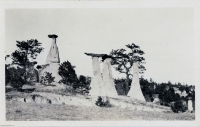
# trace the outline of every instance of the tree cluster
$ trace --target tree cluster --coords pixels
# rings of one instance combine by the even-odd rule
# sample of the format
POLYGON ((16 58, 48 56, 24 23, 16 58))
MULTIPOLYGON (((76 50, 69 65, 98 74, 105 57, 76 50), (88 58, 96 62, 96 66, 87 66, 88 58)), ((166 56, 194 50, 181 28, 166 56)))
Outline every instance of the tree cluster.
POLYGON ((11 57, 12 61, 12 64, 6 64, 5 71, 6 72, 5 76, 6 80, 6 84, 11 83, 9 84, 13 86, 11 87, 21 88, 25 83, 29 83, 31 84, 33 80, 37 82, 38 81, 38 77, 36 75, 37 71, 34 69, 34 65, 38 63, 35 60, 44 48, 41 47, 41 44, 43 44, 39 42, 35 39, 30 39, 32 40, 22 41, 17 41, 17 45, 16 43, 17 49, 10 55, 6 55, 5 59, 6 58, 11 57), (16 67, 13 67, 14 66, 16 67))
MULTIPOLYGON (((153 101, 154 99, 153 95, 156 95, 157 93, 159 100, 160 98, 160 104, 162 105, 169 106, 171 102, 176 102, 181 100, 185 100, 183 101, 190 99, 195 100, 195 87, 191 85, 190 86, 186 84, 187 85, 180 84, 182 83, 177 83, 173 84, 169 81, 168 83, 157 83, 151 79, 148 81, 147 79, 141 78, 140 79, 140 86, 144 96, 145 96, 145 98, 149 97, 151 99, 145 101, 153 101), (184 92, 187 94, 184 96, 183 97, 180 93, 184 92), (175 89, 177 90, 174 90, 175 89)), ((115 79, 116 89, 119 95, 125 95, 124 85, 126 81, 126 79, 122 79, 124 78, 120 79, 115 79)), ((131 85, 131 79, 129 82, 129 89, 131 85)))
POLYGON ((125 92, 126 96, 128 94, 129 88, 130 77, 132 76, 131 71, 132 73, 131 69, 133 65, 133 64, 137 62, 139 64, 139 68, 141 74, 142 73, 147 69, 142 65, 145 63, 145 58, 141 56, 144 54, 144 51, 141 50, 139 46, 133 43, 131 44, 126 45, 126 48, 129 50, 124 49, 124 48, 113 50, 110 52, 110 55, 117 58, 112 60, 112 65, 114 65, 115 69, 120 73, 122 73, 126 75, 125 92))
POLYGON ((5 71, 5 75, 6 87, 9 83, 9 85, 18 90, 19 89, 25 84, 25 80, 24 80, 23 76, 25 72, 24 73, 24 69, 17 67, 19 68, 10 67, 12 68, 6 68, 5 71))
POLYGON ((87 77, 83 75, 80 75, 78 78, 76 73, 75 70, 75 66, 74 66, 68 61, 66 61, 62 63, 61 64, 59 68, 59 72, 58 72, 59 74, 62 78, 59 82, 73 87, 76 92, 84 94, 84 93, 88 93, 88 92, 90 88, 89 86, 91 81, 91 77, 87 77))

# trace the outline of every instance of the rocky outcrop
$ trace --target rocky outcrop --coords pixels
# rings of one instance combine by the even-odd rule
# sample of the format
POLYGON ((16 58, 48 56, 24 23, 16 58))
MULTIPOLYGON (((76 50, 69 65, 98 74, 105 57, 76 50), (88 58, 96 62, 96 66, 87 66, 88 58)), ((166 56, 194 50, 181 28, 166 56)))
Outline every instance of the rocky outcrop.
POLYGON ((129 91, 127 96, 128 96, 135 99, 143 101, 145 101, 145 99, 141 90, 140 84, 139 81, 139 76, 138 63, 137 62, 133 64, 133 77, 130 90, 129 91))
POLYGON ((193 111, 193 107, 192 100, 188 100, 188 111, 191 111, 189 112, 193 111))

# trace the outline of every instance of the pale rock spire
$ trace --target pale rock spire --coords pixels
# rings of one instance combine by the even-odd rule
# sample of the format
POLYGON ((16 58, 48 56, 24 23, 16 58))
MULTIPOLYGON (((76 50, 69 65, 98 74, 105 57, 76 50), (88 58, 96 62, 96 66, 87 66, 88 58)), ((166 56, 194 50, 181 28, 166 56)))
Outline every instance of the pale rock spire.
POLYGON ((89 92, 89 95, 94 96, 101 96, 101 88, 103 84, 102 81, 100 68, 99 59, 98 57, 92 57, 93 74, 92 80, 90 86, 91 88, 89 92))
POLYGON ((133 77, 130 90, 129 91, 127 96, 128 96, 135 99, 143 101, 145 101, 145 99, 141 90, 140 84, 139 81, 139 73, 138 66, 138 62, 135 62, 133 65, 133 77))
POLYGON ((42 69, 40 73, 40 77, 46 72, 52 73, 52 76, 55 77, 54 81, 57 82, 59 82, 62 78, 58 73, 58 71, 60 64, 59 52, 56 42, 56 38, 59 36, 52 34, 54 35, 48 35, 49 38, 52 38, 52 43, 51 47, 49 51, 49 53, 46 60, 46 66, 42 69))
POLYGON ((113 77, 112 73, 111 64, 111 58, 106 58, 104 61, 103 69, 102 73, 103 77, 102 75, 103 81, 103 87, 101 88, 102 94, 102 96, 113 97, 113 98, 117 98, 118 96, 115 86, 113 77))
POLYGON ((59 52, 56 42, 56 38, 59 36, 55 35, 48 35, 49 38, 52 38, 52 44, 50 49, 46 60, 46 64, 53 63, 60 63, 59 52))

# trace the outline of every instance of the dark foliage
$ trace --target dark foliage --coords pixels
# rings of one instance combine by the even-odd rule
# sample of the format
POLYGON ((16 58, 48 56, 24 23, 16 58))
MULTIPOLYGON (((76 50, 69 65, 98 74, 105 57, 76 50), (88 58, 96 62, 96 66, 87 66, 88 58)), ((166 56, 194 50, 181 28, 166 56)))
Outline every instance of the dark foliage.
POLYGON ((54 82, 55 77, 52 76, 52 73, 47 72, 46 71, 42 77, 41 75, 41 81, 40 82, 45 85, 49 85, 53 82, 54 82))
POLYGON ((128 94, 129 88, 129 84, 130 76, 132 76, 131 71, 131 69, 133 65, 133 63, 137 62, 139 63, 139 67, 138 67, 140 71, 140 73, 142 73, 146 70, 144 66, 143 66, 145 59, 145 58, 141 56, 145 53, 140 49, 141 48, 133 43, 131 44, 126 45, 126 46, 129 50, 129 52, 126 52, 126 49, 120 48, 122 49, 112 50, 110 54, 113 57, 117 57, 117 59, 113 59, 111 63, 113 64, 111 65, 114 65, 116 70, 120 73, 124 73, 126 75, 126 79, 127 81, 125 87, 125 93, 128 94))
POLYGON ((11 78, 11 72, 7 69, 7 65, 5 65, 5 84, 8 84, 10 82, 11 78))
MULTIPOLYGON (((160 104, 162 105, 169 106, 171 102, 175 102, 181 100, 185 100, 185 102, 189 98, 193 100, 195 100, 195 90, 194 86, 182 85, 181 83, 175 84, 170 83, 172 82, 164 83, 159 83, 161 84, 154 82, 151 78, 150 80, 144 79, 143 77, 141 78, 140 79, 140 86, 144 96, 148 98, 147 102, 148 101, 150 100, 152 101, 154 100, 154 96, 152 96, 157 94, 159 99, 160 99, 160 104), (183 92, 185 91, 188 94, 185 96, 181 96, 183 95, 176 93, 178 92, 173 89, 176 88, 180 93, 180 91, 183 92)), ((119 95, 125 95, 125 87, 124 85, 126 81, 126 79, 122 79, 124 78, 120 79, 115 79, 116 89, 119 95)), ((131 81, 130 79, 129 86, 131 85, 131 81)))
POLYGON ((40 54, 43 49, 41 46, 41 43, 39 42, 35 39, 30 39, 32 40, 22 41, 17 41, 17 44, 16 45, 18 49, 11 54, 11 57, 13 61, 13 64, 19 65, 19 66, 23 67, 25 71, 24 74, 24 78, 27 83, 27 74, 29 70, 28 69, 36 64, 37 64, 37 62, 32 60, 36 59, 37 55, 40 54))
POLYGON ((99 96, 98 99, 95 104, 100 107, 111 107, 111 105, 108 99, 107 98, 105 102, 103 98, 99 96))
POLYGON ((181 112, 185 112, 187 110, 187 106, 186 105, 183 101, 179 100, 180 101, 176 101, 176 102, 171 104, 171 106, 170 106, 172 110, 174 113, 178 113, 180 111, 181 112))
POLYGON ((41 65, 37 65, 36 67, 38 70, 42 69, 42 66, 41 65))
POLYGON ((17 69, 13 67, 11 68, 6 68, 6 75, 5 73, 6 77, 5 77, 7 81, 5 82, 8 83, 12 86, 12 87, 16 89, 20 89, 23 85, 24 83, 25 85, 25 81, 23 77, 24 71, 24 69, 18 68, 17 69))
POLYGON ((35 39, 30 39, 32 40, 22 41, 17 41, 16 47, 17 45, 18 50, 17 50, 14 52, 12 54, 13 63, 16 64, 23 66, 28 66, 33 63, 33 64, 37 64, 35 62, 37 61, 31 62, 30 63, 30 58, 32 59, 36 59, 37 55, 44 49, 41 47, 40 48, 41 45, 42 44, 35 39))
MULTIPOLYGON (((114 81, 116 85, 115 86, 116 90, 119 96, 120 95, 126 95, 126 84, 127 80, 122 78, 123 79, 115 79, 114 81)), ((132 81, 130 78, 129 82, 129 86, 131 85, 131 81, 132 81)), ((129 87, 129 88, 130 88, 131 87, 129 87)))
POLYGON ((85 88, 85 89, 89 90, 90 89, 91 77, 87 77, 83 75, 80 75, 79 79, 78 80, 78 86, 77 87, 85 88))
POLYGON ((59 72, 58 72, 59 74, 62 78, 62 80, 60 80, 60 83, 63 83, 67 85, 71 85, 75 88, 78 86, 76 85, 78 81, 78 80, 75 70, 74 71, 75 66, 71 65, 71 64, 68 60, 66 63, 66 61, 62 63, 61 64, 59 68, 59 72))
POLYGON ((86 94, 89 93, 91 80, 91 77, 87 77, 83 75, 80 75, 79 79, 78 80, 77 84, 75 84, 76 86, 75 87, 77 92, 82 94, 86 94))
POLYGON ((141 89, 143 93, 143 94, 147 95, 146 94, 151 96, 151 98, 153 94, 155 94, 154 88, 157 86, 157 83, 153 82, 153 81, 151 78, 149 82, 147 79, 141 78, 140 79, 140 83, 141 89))

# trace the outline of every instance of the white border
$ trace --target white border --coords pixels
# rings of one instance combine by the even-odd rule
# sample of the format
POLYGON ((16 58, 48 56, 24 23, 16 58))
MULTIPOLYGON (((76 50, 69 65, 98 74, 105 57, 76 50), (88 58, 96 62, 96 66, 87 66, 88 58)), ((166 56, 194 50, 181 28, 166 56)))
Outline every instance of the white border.
POLYGON ((30 1, 0 1, 0 41, 1 39, 0 46, 0 55, 1 73, 0 79, 1 83, 0 92, 1 93, 0 100, 1 105, 0 106, 1 115, 0 116, 0 126, 6 125, 25 126, 200 126, 199 116, 200 112, 198 107, 200 106, 198 101, 200 96, 199 89, 199 82, 200 76, 199 72, 200 68, 200 59, 199 61, 200 55, 198 49, 200 49, 200 24, 199 26, 200 20, 200 1, 198 0, 145 0, 123 1, 67 1, 30 1), (194 8, 194 37, 195 49, 194 53, 195 57, 195 64, 194 62, 195 70, 195 75, 196 103, 196 116, 195 121, 78 121, 80 122, 74 121, 56 121, 28 122, 21 121, 15 122, 10 122, 5 121, 5 96, 4 77, 5 63, 4 65, 5 57, 5 20, 5 9, 20 9, 23 8, 35 8, 33 9, 40 8, 194 8))

